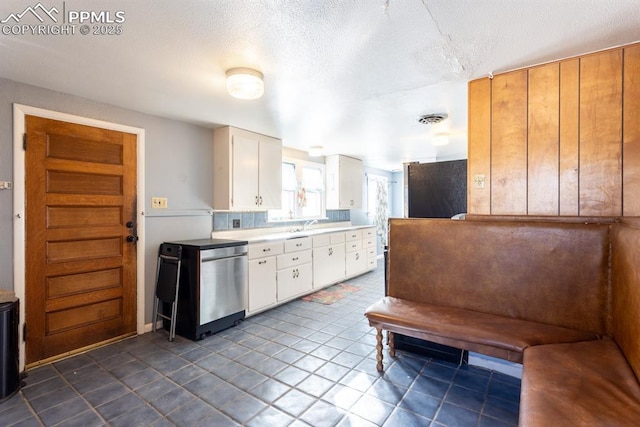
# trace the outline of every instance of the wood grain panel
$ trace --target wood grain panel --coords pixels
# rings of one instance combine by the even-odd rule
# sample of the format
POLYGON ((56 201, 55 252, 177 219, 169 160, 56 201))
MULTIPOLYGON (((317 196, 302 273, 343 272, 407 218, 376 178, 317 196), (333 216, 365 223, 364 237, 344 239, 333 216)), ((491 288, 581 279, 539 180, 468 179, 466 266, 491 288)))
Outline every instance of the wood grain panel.
POLYGON ((136 244, 125 241, 127 236, 135 233, 137 135, 28 116, 25 121, 27 131, 26 170, 26 260, 29 267, 26 272, 26 310, 25 321, 27 326, 26 359, 27 364, 132 333, 136 325, 136 244), (131 220, 135 228, 129 229, 124 225, 131 220))
POLYGON ((495 76, 492 82, 491 159, 491 214, 511 214, 515 215, 527 213, 527 70, 520 70, 495 76))
POLYGON ((48 134, 47 149, 47 157, 52 158, 72 160, 79 160, 85 162, 101 163, 119 165, 123 164, 123 146, 120 144, 115 144, 102 141, 88 140, 64 135, 48 134))
POLYGON ((559 213, 563 216, 579 216, 579 76, 579 59, 560 62, 560 148, 559 171, 559 213))
POLYGON ((122 286, 122 268, 99 271, 94 271, 68 275, 52 277, 47 277, 47 294, 49 298, 58 298, 96 290, 122 286))
POLYGON ((87 240, 58 242, 47 242, 47 258, 48 262, 66 262, 70 261, 91 259, 105 257, 122 256, 122 238, 121 237, 111 238, 87 240))
POLYGON ((467 196, 467 213, 487 215, 491 213, 491 195, 490 191, 491 173, 491 80, 487 78, 469 82, 468 87, 468 141, 467 196), (474 177, 477 175, 484 175, 485 180, 484 189, 475 188, 474 177))
POLYGON ((640 45, 634 45, 624 49, 624 69, 623 90, 624 94, 623 150, 623 216, 640 216, 640 45))
POLYGON ((78 227, 89 226, 103 226, 122 225, 122 211, 121 207, 92 207, 72 206, 68 207, 64 206, 49 206, 47 209, 47 229, 58 228, 78 227))
POLYGON ((620 216, 622 212, 622 49, 616 49, 580 58, 580 156, 580 168, 579 173, 580 199, 579 216, 620 216))
POLYGON ((66 330, 73 329, 120 317, 122 313, 122 306, 120 298, 108 301, 98 303, 50 313, 46 316, 47 334, 55 334, 66 330))
POLYGON ((527 214, 532 215, 550 215, 557 216, 559 212, 559 114, 559 63, 554 63, 529 69, 528 77, 528 123, 527 162, 528 174, 527 179, 528 191, 527 214))
POLYGON ((47 193, 82 194, 115 195, 121 195, 123 190, 122 177, 113 175, 98 175, 87 173, 82 173, 66 172, 54 170, 47 172, 47 193))

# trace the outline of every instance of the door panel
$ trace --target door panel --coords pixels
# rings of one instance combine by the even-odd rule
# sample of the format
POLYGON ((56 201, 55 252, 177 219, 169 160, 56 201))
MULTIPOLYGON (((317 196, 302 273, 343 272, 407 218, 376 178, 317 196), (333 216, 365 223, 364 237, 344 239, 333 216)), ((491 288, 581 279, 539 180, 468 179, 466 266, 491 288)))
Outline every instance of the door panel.
POLYGON ((26 360, 29 364, 134 332, 136 328, 136 247, 126 239, 136 229, 127 228, 126 223, 135 221, 136 181, 136 135, 35 117, 27 116, 26 185, 26 326, 26 360))

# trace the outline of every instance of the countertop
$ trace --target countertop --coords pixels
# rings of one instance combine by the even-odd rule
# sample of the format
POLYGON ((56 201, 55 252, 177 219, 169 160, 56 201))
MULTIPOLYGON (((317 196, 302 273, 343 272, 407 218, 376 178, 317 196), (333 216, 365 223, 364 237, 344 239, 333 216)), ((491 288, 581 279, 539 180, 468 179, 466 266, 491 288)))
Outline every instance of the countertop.
POLYGON ((197 247, 202 250, 213 249, 228 247, 239 246, 248 244, 247 240, 224 239, 214 238, 205 239, 200 239, 180 241, 172 241, 167 243, 177 244, 183 246, 197 247))
POLYGON ((234 230, 214 232, 212 234, 213 238, 223 237, 226 239, 243 239, 251 243, 265 242, 275 240, 282 240, 307 237, 322 234, 337 232, 343 232, 360 229, 376 227, 372 225, 354 225, 339 223, 336 223, 325 226, 319 226, 305 230, 293 231, 274 228, 268 228, 241 230, 233 231, 234 230))

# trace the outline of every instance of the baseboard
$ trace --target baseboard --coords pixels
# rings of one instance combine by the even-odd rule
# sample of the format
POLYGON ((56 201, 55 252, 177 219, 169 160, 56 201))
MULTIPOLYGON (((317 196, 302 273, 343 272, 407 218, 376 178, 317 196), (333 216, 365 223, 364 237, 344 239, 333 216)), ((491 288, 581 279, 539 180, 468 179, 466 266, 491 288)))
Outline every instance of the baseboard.
POLYGON ((522 365, 517 363, 511 362, 501 359, 477 353, 469 352, 468 359, 468 364, 481 367, 502 373, 517 378, 522 378, 522 365))
MULTIPOLYGON (((149 324, 145 324, 144 329, 144 333, 147 333, 152 331, 152 323, 147 323, 149 324)), ((163 327, 163 322, 164 321, 160 320, 156 322, 156 329, 162 329, 163 327)))

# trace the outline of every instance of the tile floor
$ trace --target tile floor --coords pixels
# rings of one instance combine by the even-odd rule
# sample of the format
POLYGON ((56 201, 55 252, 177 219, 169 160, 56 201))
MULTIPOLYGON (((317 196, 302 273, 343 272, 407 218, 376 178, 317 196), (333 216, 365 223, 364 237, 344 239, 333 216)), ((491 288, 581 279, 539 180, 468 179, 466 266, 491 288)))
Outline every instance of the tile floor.
POLYGON ((363 315, 365 308, 383 295, 383 270, 381 262, 376 271, 347 281, 363 289, 329 306, 298 300, 245 320, 242 324, 197 342, 177 337, 173 343, 168 342, 166 332, 149 333, 31 370, 22 391, 0 405, 0 426, 238 426, 425 426, 517 426, 520 381, 512 377, 468 365, 460 366, 398 351, 398 359, 392 362, 385 351, 385 372, 382 376, 375 371, 375 336, 363 315))

